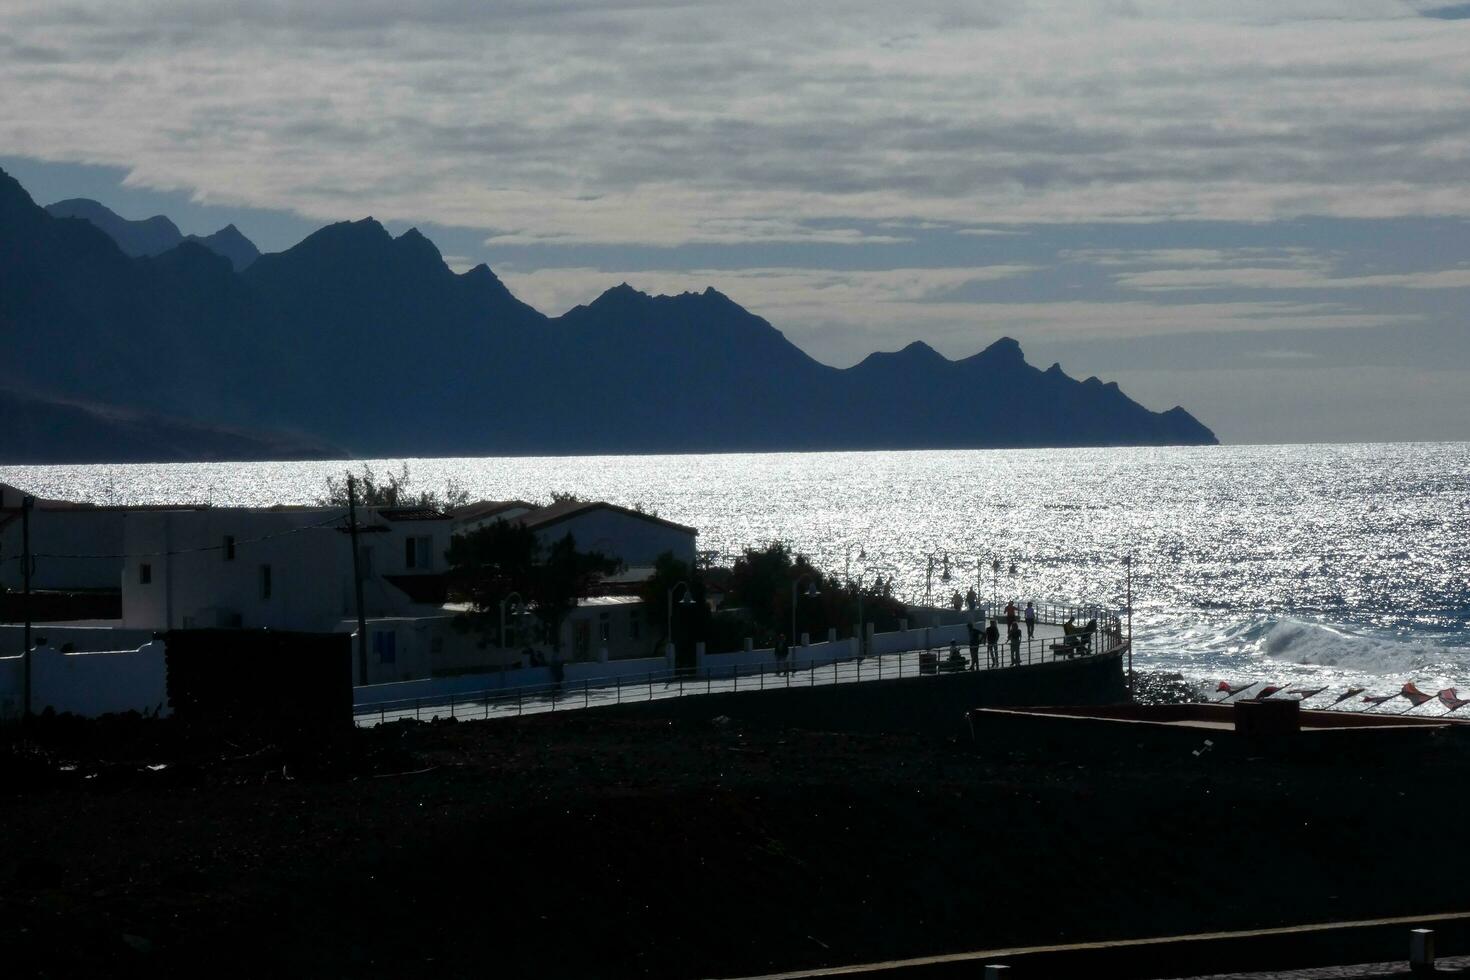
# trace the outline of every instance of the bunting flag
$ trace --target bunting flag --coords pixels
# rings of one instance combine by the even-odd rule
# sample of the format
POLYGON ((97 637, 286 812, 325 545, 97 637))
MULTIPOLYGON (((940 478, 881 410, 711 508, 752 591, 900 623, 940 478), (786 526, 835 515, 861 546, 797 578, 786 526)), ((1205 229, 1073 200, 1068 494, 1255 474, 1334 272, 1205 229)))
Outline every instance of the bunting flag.
POLYGON ((1262 700, 1268 698, 1273 694, 1281 690, 1279 686, 1268 685, 1254 696, 1254 700, 1262 700))
POLYGON ((1403 687, 1400 693, 1407 698, 1417 707, 1432 699, 1432 696, 1419 690, 1413 682, 1408 682, 1403 687))
POLYGON ((1457 710, 1467 703, 1470 703, 1470 699, 1461 699, 1457 697, 1457 693, 1455 688, 1448 688, 1439 691, 1436 697, 1451 711, 1457 710))

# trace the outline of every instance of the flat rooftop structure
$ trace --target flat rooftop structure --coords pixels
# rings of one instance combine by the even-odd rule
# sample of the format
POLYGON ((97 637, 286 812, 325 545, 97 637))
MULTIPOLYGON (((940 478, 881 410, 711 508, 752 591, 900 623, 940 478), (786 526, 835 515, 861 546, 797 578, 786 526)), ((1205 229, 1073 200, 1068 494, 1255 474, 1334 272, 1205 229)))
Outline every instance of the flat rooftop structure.
POLYGON ((1059 706, 973 709, 967 717, 976 747, 983 751, 986 745, 1021 742, 1076 756, 1137 752, 1179 753, 1180 759, 1199 759, 1214 754, 1248 759, 1268 755, 1307 755, 1362 751, 1411 751, 1433 738, 1470 737, 1470 724, 1447 718, 1363 714, 1303 709, 1294 701, 1267 703, 1080 706, 1059 706))

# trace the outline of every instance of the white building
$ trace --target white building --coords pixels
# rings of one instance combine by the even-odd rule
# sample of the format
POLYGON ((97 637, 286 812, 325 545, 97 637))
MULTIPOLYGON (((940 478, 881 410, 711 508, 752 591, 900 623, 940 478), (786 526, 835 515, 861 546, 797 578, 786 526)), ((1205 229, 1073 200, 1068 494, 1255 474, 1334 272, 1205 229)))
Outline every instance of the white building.
MULTIPOLYGON (((30 514, 30 541, 33 554, 31 588, 37 591, 117 591, 122 564, 124 515, 132 508, 37 499, 30 514)), ((0 587, 18 591, 23 587, 22 545, 23 531, 22 502, 26 494, 17 488, 0 483, 0 587)))
MULTIPOLYGON (((345 512, 341 508, 285 507, 268 509, 209 507, 196 509, 129 512, 125 520, 125 561, 122 574, 123 626, 144 629, 232 627, 330 631, 345 617, 355 617, 351 543, 345 512)), ((444 600, 444 556, 449 544, 449 520, 430 511, 384 510, 360 514, 360 547, 365 615, 372 617, 412 615, 438 611, 444 600)))
POLYGON ((669 551, 677 559, 691 565, 695 562, 697 529, 606 502, 570 501, 533 510, 514 519, 535 531, 542 544, 547 547, 569 534, 573 536, 579 551, 588 552, 596 551, 617 558, 629 567, 652 566, 661 554, 669 551))

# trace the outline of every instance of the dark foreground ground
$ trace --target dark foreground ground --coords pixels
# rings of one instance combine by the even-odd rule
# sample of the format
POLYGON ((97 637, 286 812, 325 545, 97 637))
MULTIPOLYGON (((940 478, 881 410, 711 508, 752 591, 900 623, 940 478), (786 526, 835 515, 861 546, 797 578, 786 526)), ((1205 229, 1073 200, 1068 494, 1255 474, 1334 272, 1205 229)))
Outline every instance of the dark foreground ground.
POLYGON ((43 727, 26 738, 0 733, 0 955, 6 977, 158 972, 162 975, 661 977, 725 976, 989 947, 1116 938, 1457 910, 1470 905, 1457 863, 1465 848, 1469 746, 1452 737, 1313 760, 1262 759, 1169 746, 1020 744, 813 732, 744 730, 719 719, 673 724, 586 714, 504 723, 387 726, 308 752, 237 740, 181 738, 167 722, 43 727))

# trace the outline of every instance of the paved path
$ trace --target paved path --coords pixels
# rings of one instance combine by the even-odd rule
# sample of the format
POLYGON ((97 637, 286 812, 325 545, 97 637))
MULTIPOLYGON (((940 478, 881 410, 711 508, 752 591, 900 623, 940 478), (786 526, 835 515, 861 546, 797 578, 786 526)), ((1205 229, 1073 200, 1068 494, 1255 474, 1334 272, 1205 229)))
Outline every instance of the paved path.
MULTIPOLYGON (((812 664, 795 662, 786 673, 778 673, 774 662, 742 668, 736 676, 720 676, 718 671, 693 675, 622 678, 567 682, 557 687, 506 688, 357 707, 356 723, 363 727, 410 718, 427 721, 435 717, 465 720, 512 717, 685 696, 852 683, 934 675, 920 672, 920 650, 843 661, 812 664)), ((1051 645, 1064 633, 1059 626, 1038 624, 1034 640, 1021 646, 1022 665, 1054 661, 1051 645)), ((983 642, 980 650, 981 670, 1010 667, 1010 650, 1002 641, 997 668, 989 667, 983 642)), ((942 660, 949 656, 948 646, 936 650, 942 660)), ((962 644, 960 651, 968 664, 968 651, 962 644)))

